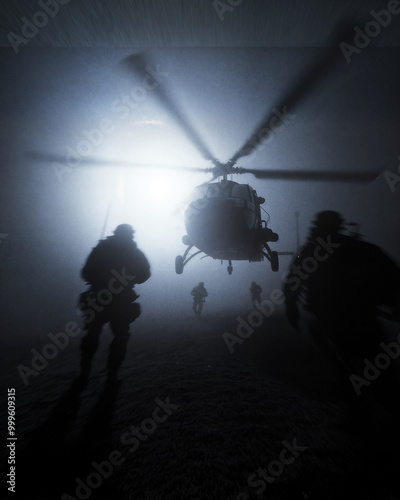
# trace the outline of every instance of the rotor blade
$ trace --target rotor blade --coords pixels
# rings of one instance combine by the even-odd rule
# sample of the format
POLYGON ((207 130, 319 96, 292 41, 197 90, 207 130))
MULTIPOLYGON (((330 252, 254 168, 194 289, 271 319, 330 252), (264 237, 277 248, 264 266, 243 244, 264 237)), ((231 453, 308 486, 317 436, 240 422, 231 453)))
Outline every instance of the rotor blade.
POLYGON ((345 182, 354 183, 369 183, 376 179, 380 174, 380 172, 346 172, 326 171, 324 172, 311 170, 289 171, 258 170, 254 169, 240 168, 241 173, 249 173, 260 179, 279 180, 311 181, 345 182))
MULTIPOLYGON (((160 86, 158 86, 154 93, 168 112, 175 118, 181 129, 200 153, 203 158, 211 161, 215 164, 218 163, 214 156, 210 151, 188 120, 181 112, 164 89, 160 86)), ((151 67, 142 54, 134 54, 124 59, 122 63, 132 71, 144 78, 148 78, 149 74, 144 71, 151 67)))
POLYGON ((88 157, 80 158, 76 163, 68 163, 65 156, 53 154, 46 154, 33 151, 29 151, 25 155, 31 160, 47 163, 57 163, 68 168, 91 167, 123 167, 149 169, 171 169, 183 171, 196 172, 203 172, 207 173, 212 171, 212 168, 202 167, 194 167, 174 165, 164 165, 154 164, 115 160, 102 159, 93 157, 88 157))
POLYGON ((279 117, 283 118, 287 111, 292 112, 294 107, 307 95, 322 77, 328 73, 343 55, 339 47, 340 43, 350 38, 350 30, 348 24, 341 31, 331 38, 329 46, 324 56, 308 68, 297 80, 296 84, 280 101, 272 110, 267 113, 261 123, 240 149, 235 153, 229 161, 233 164, 240 158, 251 154, 255 149, 265 138, 265 134, 271 130, 272 123, 275 124, 279 117))

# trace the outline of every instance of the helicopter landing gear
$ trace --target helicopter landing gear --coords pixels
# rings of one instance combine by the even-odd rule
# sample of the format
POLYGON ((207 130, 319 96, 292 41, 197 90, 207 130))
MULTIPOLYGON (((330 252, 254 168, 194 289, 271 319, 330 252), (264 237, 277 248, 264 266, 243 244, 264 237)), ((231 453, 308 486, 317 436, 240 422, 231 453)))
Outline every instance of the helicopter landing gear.
POLYGON ((179 255, 175 257, 175 270, 177 274, 182 274, 184 265, 183 262, 183 256, 179 255))
POLYGON ((231 260, 229 260, 229 264, 227 268, 228 274, 231 275, 233 271, 233 268, 231 260))
POLYGON ((279 271, 279 259, 278 252, 274 251, 272 251, 267 243, 264 243, 264 246, 267 252, 262 252, 264 256, 268 259, 271 264, 271 269, 274 273, 279 271))
POLYGON ((279 259, 278 254, 276 251, 272 251, 271 254, 271 268, 273 272, 278 272, 279 270, 279 259))
POLYGON ((191 243, 185 251, 183 256, 181 255, 176 256, 175 261, 175 270, 177 274, 182 274, 183 272, 184 266, 193 258, 199 254, 203 252, 199 250, 187 258, 188 252, 192 249, 193 245, 191 243))
POLYGON ((279 239, 279 235, 276 233, 275 233, 270 229, 266 227, 263 227, 261 230, 261 237, 263 242, 277 242, 279 239))

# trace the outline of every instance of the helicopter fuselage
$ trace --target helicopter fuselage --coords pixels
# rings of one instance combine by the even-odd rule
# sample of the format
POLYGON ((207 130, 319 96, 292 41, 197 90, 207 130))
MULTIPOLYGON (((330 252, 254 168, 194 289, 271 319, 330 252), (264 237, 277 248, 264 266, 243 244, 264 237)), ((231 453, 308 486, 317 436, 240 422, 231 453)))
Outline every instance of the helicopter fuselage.
POLYGON ((187 233, 182 240, 188 247, 183 256, 176 256, 176 273, 181 274, 186 263, 196 255, 203 252, 214 259, 225 260, 229 261, 228 272, 232 272, 231 260, 261 261, 266 257, 271 263, 273 270, 278 270, 278 254, 269 250, 268 241, 278 241, 278 235, 266 227, 266 222, 262 220, 260 206, 265 200, 257 195, 256 191, 250 186, 246 184, 241 184, 225 179, 219 182, 201 184, 195 189, 192 195, 192 199, 185 212, 185 224, 187 233), (196 253, 187 258, 188 253, 194 247, 198 249, 196 253))
POLYGON ((231 181, 222 181, 215 183, 207 183, 197 187, 193 194, 193 200, 189 205, 185 213, 185 224, 188 237, 191 243, 206 254, 216 259, 227 260, 242 260, 257 261, 262 260, 261 243, 259 236, 259 230, 261 226, 260 204, 256 192, 248 185, 241 184, 231 181))

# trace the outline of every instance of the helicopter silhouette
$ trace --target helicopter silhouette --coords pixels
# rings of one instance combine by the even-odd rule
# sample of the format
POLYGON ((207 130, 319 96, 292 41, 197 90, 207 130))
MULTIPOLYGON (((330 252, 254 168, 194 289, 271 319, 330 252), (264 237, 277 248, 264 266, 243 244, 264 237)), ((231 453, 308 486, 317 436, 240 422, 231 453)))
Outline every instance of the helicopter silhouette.
MULTIPOLYGON (((265 258, 269 261, 273 273, 279 270, 279 255, 293 255, 294 252, 278 252, 270 248, 269 243, 278 241, 279 235, 271 229, 261 215, 262 205, 266 201, 250 185, 237 183, 227 178, 234 174, 251 174, 260 179, 277 179, 340 182, 369 182, 377 177, 378 172, 321 172, 302 170, 278 172, 266 169, 252 169, 235 166, 239 159, 252 153, 265 139, 265 134, 271 127, 271 123, 276 122, 279 109, 286 109, 299 101, 312 86, 338 61, 338 44, 334 42, 331 49, 301 77, 289 94, 284 96, 281 102, 266 115, 262 122, 243 145, 225 164, 215 158, 187 118, 181 113, 164 88, 158 88, 155 94, 163 105, 172 116, 203 158, 211 162, 213 167, 193 170, 212 174, 212 180, 196 187, 191 196, 191 200, 184 214, 185 226, 187 234, 182 237, 183 244, 187 246, 183 254, 175 257, 175 270, 177 274, 182 274, 186 264, 199 254, 223 261, 228 261, 227 272, 232 274, 234 260, 261 261, 265 258), (192 249, 197 250, 190 255, 192 249)), ((124 60, 124 65, 143 77, 143 69, 150 66, 144 55, 139 53, 128 57, 124 60)), ((340 32, 337 38, 341 40, 349 34, 347 29, 340 32)))
POLYGON ((266 221, 262 220, 260 206, 265 202, 264 198, 258 196, 255 190, 251 186, 230 181, 224 176, 221 182, 215 183, 206 183, 197 187, 192 195, 194 199, 187 208, 184 215, 187 234, 181 239, 187 246, 184 255, 178 255, 175 260, 175 269, 177 274, 182 274, 184 266, 196 255, 203 253, 215 259, 228 260, 228 273, 232 274, 232 260, 260 261, 265 256, 270 262, 273 271, 279 271, 278 253, 270 249, 268 243, 278 241, 279 235, 267 227, 266 221), (197 252, 187 257, 193 247, 199 248, 197 252))
MULTIPOLYGON (((264 220, 261 215, 262 205, 266 200, 249 185, 228 180, 228 176, 243 174, 253 174, 257 179, 276 180, 342 182, 364 183, 373 181, 381 172, 366 172, 298 170, 277 171, 269 169, 245 168, 235 165, 239 159, 253 153, 265 139, 265 133, 276 118, 277 110, 290 110, 306 96, 317 82, 336 66, 339 60, 343 61, 343 56, 339 48, 339 42, 347 39, 353 34, 347 27, 336 32, 323 56, 309 66, 297 80, 295 84, 266 115, 247 140, 226 163, 220 162, 211 152, 195 129, 161 84, 152 93, 175 120, 181 129, 203 158, 211 162, 212 166, 204 168, 193 167, 167 166, 161 167, 167 169, 186 170, 211 174, 212 179, 196 187, 191 196, 191 200, 184 214, 186 233, 181 240, 187 247, 182 255, 178 255, 175 260, 175 270, 177 274, 182 274, 186 264, 199 254, 223 261, 228 261, 227 273, 232 274, 232 261, 241 260, 252 262, 261 261, 267 259, 273 272, 279 271, 279 255, 292 255, 294 252, 279 252, 271 249, 269 244, 278 242, 279 234, 267 226, 269 221, 264 220)), ((132 73, 144 78, 150 63, 142 52, 124 58, 120 63, 132 73)), ((127 161, 114 161, 85 157, 80 164, 111 165, 118 167, 160 168, 160 165, 138 164, 127 161)), ((42 160, 59 161, 59 156, 30 153, 31 158, 42 160)))

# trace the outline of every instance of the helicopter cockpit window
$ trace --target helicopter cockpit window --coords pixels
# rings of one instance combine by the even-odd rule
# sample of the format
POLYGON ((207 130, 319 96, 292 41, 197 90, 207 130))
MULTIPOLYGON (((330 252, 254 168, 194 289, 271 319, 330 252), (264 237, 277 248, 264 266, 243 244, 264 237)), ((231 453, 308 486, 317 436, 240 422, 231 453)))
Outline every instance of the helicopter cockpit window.
POLYGON ((205 198, 224 198, 231 197, 231 188, 230 184, 225 186, 220 183, 206 183, 196 187, 192 194, 191 201, 193 201, 205 198))
POLYGON ((202 184, 204 185, 197 186, 194 190, 191 195, 191 201, 193 201, 204 198, 207 194, 208 186, 207 184, 202 184))
POLYGON ((240 198, 247 201, 252 202, 253 202, 248 186, 246 185, 245 185, 238 184, 233 186, 232 191, 232 197, 235 198, 240 198))

